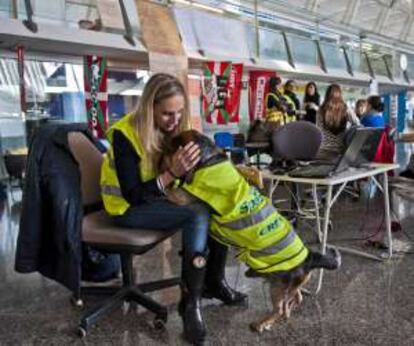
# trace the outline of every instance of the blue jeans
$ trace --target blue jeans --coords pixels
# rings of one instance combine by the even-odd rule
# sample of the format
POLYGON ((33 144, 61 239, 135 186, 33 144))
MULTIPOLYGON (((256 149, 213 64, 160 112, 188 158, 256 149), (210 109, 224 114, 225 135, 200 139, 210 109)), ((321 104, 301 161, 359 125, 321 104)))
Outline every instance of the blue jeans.
POLYGON ((201 203, 196 203, 186 206, 179 206, 168 201, 163 200, 153 202, 130 207, 123 215, 114 217, 114 221, 122 227, 135 228, 143 228, 159 230, 170 230, 176 228, 182 229, 183 248, 188 253, 193 254, 197 252, 203 253, 206 248, 210 216, 210 211, 207 206, 201 203))

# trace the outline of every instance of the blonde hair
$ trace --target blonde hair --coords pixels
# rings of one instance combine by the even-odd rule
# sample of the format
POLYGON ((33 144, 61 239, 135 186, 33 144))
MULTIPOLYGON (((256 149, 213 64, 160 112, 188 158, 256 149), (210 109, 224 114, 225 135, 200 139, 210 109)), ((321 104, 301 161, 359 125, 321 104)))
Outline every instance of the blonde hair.
POLYGON ((189 103, 187 94, 183 85, 177 78, 171 75, 163 73, 157 73, 152 76, 146 84, 138 106, 132 117, 133 125, 142 143, 144 149, 147 156, 150 169, 157 170, 159 161, 163 148, 167 140, 174 135, 190 128, 189 103), (177 95, 184 96, 185 103, 184 110, 177 127, 172 133, 167 136, 159 129, 155 126, 154 111, 154 106, 164 100, 177 95))

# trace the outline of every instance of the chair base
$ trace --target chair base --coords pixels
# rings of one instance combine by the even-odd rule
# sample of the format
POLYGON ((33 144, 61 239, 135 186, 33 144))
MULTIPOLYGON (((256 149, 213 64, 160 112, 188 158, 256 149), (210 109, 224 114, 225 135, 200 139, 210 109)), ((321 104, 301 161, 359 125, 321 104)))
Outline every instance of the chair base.
MULTIPOLYGON (((133 276, 133 265, 132 261, 133 257, 133 253, 120 253, 122 273, 122 286, 94 287, 81 287, 81 294, 89 294, 110 296, 104 303, 90 310, 81 318, 78 330, 79 336, 84 337, 90 327, 97 323, 99 319, 108 314, 112 311, 122 306, 124 302, 134 302, 145 307, 156 315, 154 319, 154 326, 159 329, 167 323, 168 313, 167 308, 157 302, 144 293, 150 292, 178 285, 181 283, 181 279, 177 277, 139 284, 135 284, 133 276)), ((79 307, 83 307, 83 302, 76 293, 72 300, 74 304, 79 307)))
POLYGON ((173 278, 164 280, 151 282, 138 285, 131 285, 123 287, 88 287, 82 288, 82 294, 107 295, 112 295, 104 303, 88 311, 81 319, 78 330, 80 336, 82 337, 86 336, 87 331, 103 317, 117 308, 120 308, 124 302, 135 302, 138 304, 143 306, 151 312, 155 313, 154 324, 155 328, 161 328, 167 322, 168 316, 167 308, 145 295, 145 292, 150 292, 177 285, 180 283, 180 278, 173 278))

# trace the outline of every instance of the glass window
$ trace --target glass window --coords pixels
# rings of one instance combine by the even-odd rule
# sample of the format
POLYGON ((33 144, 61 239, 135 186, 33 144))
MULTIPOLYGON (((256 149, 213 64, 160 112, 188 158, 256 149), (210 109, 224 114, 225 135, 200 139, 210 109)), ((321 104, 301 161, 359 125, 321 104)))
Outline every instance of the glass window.
POLYGON ((12 18, 13 16, 13 12, 12 14, 13 9, 12 6, 12 1, 8 0, 0 0, 0 18, 12 18))
MULTIPOLYGON (((36 23, 40 23, 79 28, 79 20, 86 20, 92 23, 101 18, 96 1, 82 0, 56 0, 52 1, 38 0, 31 0, 33 12, 33 19, 36 23)), ((134 34, 139 32, 139 24, 135 1, 133 0, 123 0, 126 12, 134 34)), ((0 17, 14 18, 12 1, 8 0, 0 0, 0 17)), ((19 19, 26 19, 26 13, 25 0, 18 0, 16 4, 17 15, 19 19)), ((103 27, 102 30, 120 33, 124 33, 123 24, 121 22, 122 29, 107 28, 103 27)))
POLYGON ((216 55, 224 57, 233 58, 248 59, 251 55, 249 50, 248 37, 248 24, 240 21, 215 15, 201 11, 184 8, 175 8, 174 10, 181 35, 184 39, 185 46, 191 51, 196 51, 200 49, 204 51, 206 55, 216 55))
POLYGON ((374 55, 369 55, 370 62, 375 75, 387 76, 388 78, 388 74, 386 66, 382 54, 376 54, 374 55))
POLYGON ((352 68, 354 72, 362 72, 361 61, 361 55, 360 50, 354 49, 348 49, 347 52, 352 68))
POLYGON ((318 65, 317 54, 317 48, 315 43, 312 39, 308 38, 301 37, 294 35, 288 35, 288 39, 293 56, 294 62, 303 64, 312 65, 318 65))
POLYGON ((414 55, 406 54, 407 56, 407 71, 410 78, 410 80, 414 80, 414 55))
MULTIPOLYGON (((36 128, 42 124, 49 121, 80 122, 87 122, 84 86, 84 67, 81 61, 77 63, 69 63, 49 61, 26 60, 24 66, 24 74, 26 97, 26 114, 24 119, 21 114, 19 79, 18 68, 16 59, 0 58, 0 152, 7 150, 16 150, 25 147, 28 139, 36 128)), ((148 71, 110 71, 108 73, 108 119, 110 124, 135 108, 143 88, 149 77, 148 71)))
MULTIPOLYGON (((361 71, 365 73, 370 74, 370 72, 367 60, 368 58, 366 54, 362 53, 361 56, 361 71)), ((370 62, 371 64, 371 59, 370 62)), ((372 64, 371 65, 372 67, 372 64)))
POLYGON ((330 43, 321 41, 320 43, 322 52, 325 62, 326 65, 328 69, 331 68, 335 69, 346 70, 347 68, 344 53, 342 48, 335 44, 330 43))
MULTIPOLYGON (((265 59, 275 59, 280 60, 287 61, 287 54, 282 34, 279 32, 263 28, 260 28, 259 32, 260 52, 260 58, 265 59)), ((255 36, 254 39, 252 42, 255 42, 255 36)))
MULTIPOLYGON (((84 91, 84 68, 82 63, 69 63, 45 61, 26 60, 24 73, 26 96, 26 119, 32 119, 49 118, 63 120, 67 122, 86 122, 86 111, 84 91)), ((148 72, 144 71, 132 71, 128 72, 108 71, 108 108, 109 120, 116 119, 133 110, 142 91, 143 86, 149 77, 148 72)), ((0 118, 21 117, 20 100, 19 78, 16 60, 0 58, 0 118)))

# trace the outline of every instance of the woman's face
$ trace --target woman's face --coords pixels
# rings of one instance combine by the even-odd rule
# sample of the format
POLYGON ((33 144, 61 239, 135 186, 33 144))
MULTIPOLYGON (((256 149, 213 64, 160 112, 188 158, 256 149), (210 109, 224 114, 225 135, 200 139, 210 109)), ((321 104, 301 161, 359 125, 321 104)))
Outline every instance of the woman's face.
POLYGON ((341 98, 341 93, 340 89, 333 89, 331 94, 332 98, 337 99, 341 98))
POLYGON ((154 106, 154 118, 156 127, 162 131, 168 133, 174 131, 178 125, 183 114, 185 107, 185 100, 183 95, 175 95, 170 97, 163 100, 154 106))
POLYGON ((311 96, 313 96, 315 93, 315 88, 313 84, 310 84, 307 89, 307 94, 311 96))
POLYGON ((359 113, 361 116, 364 112, 365 114, 366 108, 367 110, 367 105, 364 103, 360 103, 358 106, 356 111, 358 115, 359 113))

